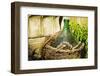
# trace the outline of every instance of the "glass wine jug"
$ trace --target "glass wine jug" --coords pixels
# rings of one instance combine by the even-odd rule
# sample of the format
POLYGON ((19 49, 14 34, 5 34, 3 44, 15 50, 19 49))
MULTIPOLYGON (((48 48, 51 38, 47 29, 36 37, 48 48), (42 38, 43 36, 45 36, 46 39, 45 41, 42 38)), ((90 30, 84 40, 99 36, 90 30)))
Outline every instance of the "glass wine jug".
POLYGON ((64 20, 64 25, 62 30, 61 31, 59 35, 51 45, 51 46, 56 47, 61 43, 63 42, 67 42, 74 46, 77 44, 77 43, 71 33, 69 23, 69 19, 64 19, 63 22, 64 20))

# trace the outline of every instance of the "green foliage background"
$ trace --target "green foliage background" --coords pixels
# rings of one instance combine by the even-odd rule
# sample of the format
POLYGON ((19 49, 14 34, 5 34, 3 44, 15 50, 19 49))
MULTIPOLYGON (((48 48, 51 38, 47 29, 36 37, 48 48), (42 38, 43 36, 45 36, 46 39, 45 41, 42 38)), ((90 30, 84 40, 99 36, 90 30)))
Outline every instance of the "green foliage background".
POLYGON ((73 36, 77 42, 81 41, 81 42, 85 43, 85 49, 83 51, 85 52, 82 54, 85 54, 81 57, 86 58, 88 57, 88 24, 87 23, 84 25, 80 24, 76 21, 72 20, 70 20, 70 29, 73 36))

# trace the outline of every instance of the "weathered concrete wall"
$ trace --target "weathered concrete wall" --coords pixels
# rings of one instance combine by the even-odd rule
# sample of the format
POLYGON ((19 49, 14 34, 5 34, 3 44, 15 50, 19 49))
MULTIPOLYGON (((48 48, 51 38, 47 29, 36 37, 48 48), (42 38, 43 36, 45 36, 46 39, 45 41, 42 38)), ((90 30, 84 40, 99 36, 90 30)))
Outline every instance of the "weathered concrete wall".
POLYGON ((49 16, 43 16, 45 17, 41 16, 31 16, 30 18, 29 16, 28 30, 28 37, 32 37, 41 36, 50 35, 54 33, 59 31, 60 29, 59 21, 59 17, 49 16))

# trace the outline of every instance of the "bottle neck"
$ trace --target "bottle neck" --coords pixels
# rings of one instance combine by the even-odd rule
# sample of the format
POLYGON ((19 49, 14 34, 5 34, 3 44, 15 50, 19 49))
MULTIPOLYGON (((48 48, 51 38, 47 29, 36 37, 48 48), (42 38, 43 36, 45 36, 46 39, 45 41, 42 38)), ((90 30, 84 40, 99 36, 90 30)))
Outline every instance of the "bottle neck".
POLYGON ((69 30, 69 20, 68 19, 64 19, 64 26, 63 30, 67 30, 65 31, 69 30))

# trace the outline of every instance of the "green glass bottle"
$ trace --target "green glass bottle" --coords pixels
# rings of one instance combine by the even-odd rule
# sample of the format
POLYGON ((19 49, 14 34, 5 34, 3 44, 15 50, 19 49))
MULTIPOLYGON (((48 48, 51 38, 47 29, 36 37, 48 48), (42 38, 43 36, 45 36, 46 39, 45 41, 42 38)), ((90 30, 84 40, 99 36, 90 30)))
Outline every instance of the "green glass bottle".
POLYGON ((62 30, 60 34, 56 39, 51 45, 51 46, 56 47, 61 43, 63 42, 67 42, 74 46, 74 45, 78 44, 77 43, 71 33, 69 23, 69 19, 64 19, 64 25, 62 30))

